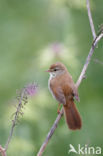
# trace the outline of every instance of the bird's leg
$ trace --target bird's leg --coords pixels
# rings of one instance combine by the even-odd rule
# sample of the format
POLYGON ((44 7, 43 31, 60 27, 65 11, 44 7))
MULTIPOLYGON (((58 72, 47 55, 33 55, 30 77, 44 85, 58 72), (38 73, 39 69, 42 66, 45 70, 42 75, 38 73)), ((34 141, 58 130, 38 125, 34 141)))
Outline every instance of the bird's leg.
POLYGON ((61 106, 60 102, 58 105, 57 112, 59 115, 60 113, 60 104, 61 106))

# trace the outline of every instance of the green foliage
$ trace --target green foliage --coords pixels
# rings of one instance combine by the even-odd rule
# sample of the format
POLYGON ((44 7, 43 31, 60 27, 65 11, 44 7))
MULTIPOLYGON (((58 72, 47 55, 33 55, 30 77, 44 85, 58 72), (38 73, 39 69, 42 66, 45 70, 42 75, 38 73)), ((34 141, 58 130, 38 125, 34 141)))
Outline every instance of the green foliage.
MULTIPOLYGON (((16 89, 22 88, 27 84, 35 81, 39 86, 39 90, 38 94, 30 99, 24 111, 24 115, 17 127, 15 129, 14 134, 7 153, 11 156, 35 156, 45 138, 57 115, 57 102, 52 97, 47 88, 48 74, 44 72, 48 68, 50 64, 56 61, 61 61, 66 65, 74 80, 76 82, 84 63, 93 39, 89 24, 85 2, 78 0, 71 1, 71 0, 23 0, 1 0, 0 3, 0 126, 0 144, 5 145, 9 132, 11 124, 10 117, 15 111, 14 105, 15 101, 11 100, 16 98, 16 89), (55 43, 60 47, 58 55, 53 47, 55 43)), ((81 131, 71 132, 73 131, 68 130, 63 117, 60 122, 58 127, 48 145, 44 154, 46 156, 68 156, 69 143, 77 147, 77 143, 82 145, 86 144, 99 146, 103 146, 103 141, 102 137, 103 129, 102 119, 103 109, 103 65, 97 63, 92 60, 97 59, 103 61, 103 42, 101 41, 96 49, 86 74, 86 78, 79 87, 80 103, 76 103, 82 117, 83 123, 83 127, 81 131)), ((98 26, 103 23, 103 0, 92 0, 91 5, 95 27, 98 31, 98 26)))

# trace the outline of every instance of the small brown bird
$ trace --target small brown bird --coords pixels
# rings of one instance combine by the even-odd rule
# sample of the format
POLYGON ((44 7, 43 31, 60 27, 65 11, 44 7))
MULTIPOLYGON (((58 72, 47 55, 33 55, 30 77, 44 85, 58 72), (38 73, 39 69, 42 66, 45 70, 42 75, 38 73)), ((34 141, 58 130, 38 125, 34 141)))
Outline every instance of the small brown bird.
POLYGON ((63 104, 64 112, 67 124, 69 128, 73 130, 80 129, 81 129, 82 123, 80 115, 74 103, 74 98, 78 101, 79 101, 79 97, 78 94, 77 89, 72 79, 72 78, 67 69, 62 63, 58 62, 56 63, 51 65, 49 69, 49 70, 46 71, 50 73, 50 77, 48 82, 48 86, 50 91, 51 92, 53 97, 61 104, 63 104))

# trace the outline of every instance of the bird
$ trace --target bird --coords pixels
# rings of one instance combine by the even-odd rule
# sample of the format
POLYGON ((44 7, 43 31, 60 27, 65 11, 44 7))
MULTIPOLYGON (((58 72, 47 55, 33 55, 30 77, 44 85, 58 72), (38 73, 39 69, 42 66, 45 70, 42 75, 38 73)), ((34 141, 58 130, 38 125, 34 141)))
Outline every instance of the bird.
POLYGON ((72 77, 68 71, 66 67, 63 63, 59 62, 55 62, 57 63, 52 64, 47 71, 50 75, 48 82, 48 87, 53 97, 54 98, 59 102, 59 106, 61 103, 63 106, 66 122, 68 126, 69 129, 74 130, 80 130, 82 126, 82 121, 79 113, 74 102, 74 98, 75 99, 78 101, 79 101, 79 97, 77 88, 72 78, 72 77))

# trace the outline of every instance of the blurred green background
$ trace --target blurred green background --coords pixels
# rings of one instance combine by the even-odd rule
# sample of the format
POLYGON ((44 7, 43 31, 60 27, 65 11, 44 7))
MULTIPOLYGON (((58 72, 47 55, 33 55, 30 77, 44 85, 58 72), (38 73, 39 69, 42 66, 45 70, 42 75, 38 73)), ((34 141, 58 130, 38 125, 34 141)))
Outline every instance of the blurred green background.
MULTIPOLYGON (((61 61, 66 65, 74 80, 76 82, 79 76, 90 48, 93 39, 88 19, 85 0, 0 0, 0 144, 4 146, 8 137, 11 125, 11 117, 15 110, 14 103, 15 105, 16 89, 21 89, 27 84, 33 82, 38 83, 39 87, 38 93, 34 97, 30 98, 28 103, 25 107, 23 116, 15 129, 13 137, 7 152, 8 156, 35 156, 52 125, 57 115, 57 103, 52 97, 48 90, 48 82, 49 74, 44 72, 49 66, 51 64, 57 61, 61 61)), ((94 59, 97 59, 103 61, 103 39, 96 49, 86 74, 86 78, 79 87, 80 103, 76 103, 82 117, 83 123, 82 130, 73 132, 68 129, 63 116, 60 122, 44 153, 44 156, 68 156, 69 144, 73 144, 76 149, 79 143, 82 145, 89 144, 89 146, 98 146, 103 147, 103 74, 103 65, 95 62, 94 59)), ((91 0, 91 8, 96 31, 98 30, 98 26, 103 23, 103 0, 91 0)), ((69 154, 74 156, 76 154, 69 154)))

